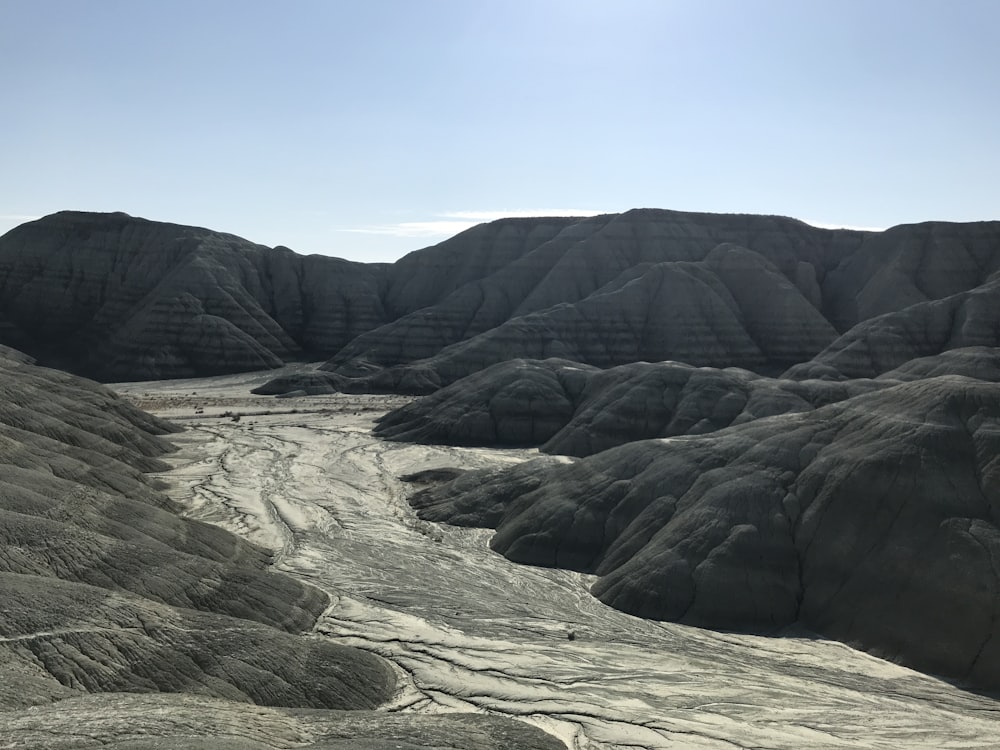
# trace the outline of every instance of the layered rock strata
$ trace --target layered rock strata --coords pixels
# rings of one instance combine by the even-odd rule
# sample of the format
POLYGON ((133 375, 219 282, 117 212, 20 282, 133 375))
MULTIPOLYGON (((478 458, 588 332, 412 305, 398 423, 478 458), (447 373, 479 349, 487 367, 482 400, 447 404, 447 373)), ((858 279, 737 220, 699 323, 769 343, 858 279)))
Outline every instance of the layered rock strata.
POLYGON ((823 352, 812 369, 795 377, 871 377, 908 359, 958 347, 997 345, 989 311, 992 279, 1000 264, 1000 223, 905 225, 880 233, 819 229, 783 217, 689 213, 646 209, 583 219, 508 219, 482 225, 390 264, 363 264, 263 247, 230 235, 114 214, 60 213, 16 228, 0 238, 0 342, 23 348, 46 363, 113 380, 187 376, 272 367, 293 359, 328 357, 328 388, 428 392, 486 366, 513 357, 564 357, 603 367, 634 361, 672 359, 697 365, 738 366, 773 375, 823 352), (905 313, 904 320, 853 332, 855 325, 905 313))
POLYGON ((30 364, 29 357, 0 350, 0 712, 0 735, 10 748, 188 748, 371 747, 480 747, 499 750, 560 748, 563 743, 533 727, 498 717, 457 715, 444 719, 413 716, 401 718, 373 711, 396 695, 396 672, 380 657, 302 631, 311 631, 332 600, 326 592, 270 570, 270 555, 223 529, 186 518, 145 473, 169 468, 160 458, 173 448, 163 438, 177 428, 136 409, 97 383, 30 364))
POLYGON ((1000 567, 1000 533, 997 510, 1000 505, 1000 396, 995 385, 953 375, 892 386, 807 412, 762 418, 705 435, 633 442, 569 464, 542 460, 487 474, 473 472, 417 493, 410 499, 423 519, 496 528, 491 547, 513 561, 596 573, 593 593, 607 604, 639 616, 714 628, 777 632, 793 623, 915 667, 993 689, 1000 686, 1000 567))

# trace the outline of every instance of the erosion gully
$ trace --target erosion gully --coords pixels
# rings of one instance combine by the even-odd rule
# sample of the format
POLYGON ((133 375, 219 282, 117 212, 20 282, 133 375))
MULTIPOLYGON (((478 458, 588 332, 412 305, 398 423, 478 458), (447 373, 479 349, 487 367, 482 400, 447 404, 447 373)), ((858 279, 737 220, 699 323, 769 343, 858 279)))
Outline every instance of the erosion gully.
POLYGON ((328 591, 332 602, 312 634, 377 653, 396 666, 401 687, 386 711, 422 712, 483 711, 517 717, 558 736, 573 750, 616 748, 988 748, 1000 743, 1000 703, 835 643, 805 636, 776 638, 717 632, 635 618, 605 606, 589 595, 590 576, 516 565, 489 550, 490 531, 448 527, 419 520, 404 499, 411 489, 399 477, 417 470, 442 467, 474 468, 518 463, 536 454, 532 451, 417 446, 380 441, 370 434, 375 417, 406 400, 397 397, 344 395, 278 399, 251 396, 248 389, 268 376, 247 375, 199 380, 120 384, 114 387, 140 405, 187 428, 170 439, 181 449, 169 459, 175 469, 160 476, 191 516, 223 526, 274 552, 275 568, 328 591))

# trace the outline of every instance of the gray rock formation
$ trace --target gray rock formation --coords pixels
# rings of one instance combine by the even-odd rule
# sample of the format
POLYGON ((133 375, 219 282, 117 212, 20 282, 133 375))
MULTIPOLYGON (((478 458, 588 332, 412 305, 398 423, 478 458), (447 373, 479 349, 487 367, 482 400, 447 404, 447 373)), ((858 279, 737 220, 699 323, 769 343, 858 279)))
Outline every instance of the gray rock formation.
POLYGON ((180 517, 169 500, 159 493, 143 473, 167 468, 157 457, 171 448, 161 437, 174 428, 128 405, 102 386, 57 371, 38 368, 18 358, 1 357, 3 399, 0 404, 0 597, 4 604, 0 616, 0 704, 7 708, 37 704, 83 692, 149 691, 186 692, 265 704, 341 708, 372 708, 390 696, 395 682, 387 666, 368 654, 291 634, 310 628, 329 602, 325 593, 268 571, 268 555, 220 528, 180 517))
POLYGON ((765 369, 781 369, 782 364, 806 359, 834 340, 836 332, 789 281, 761 256, 730 244, 715 248, 702 262, 671 262, 634 267, 583 300, 516 317, 480 335, 447 348, 413 367, 432 370, 440 384, 445 385, 489 365, 516 357, 544 358, 559 357, 605 368, 629 362, 672 359, 707 366, 741 366, 765 369))
POLYGON ((550 439, 571 421, 590 376, 601 371, 565 360, 511 360, 492 366, 384 415, 378 420, 374 431, 377 436, 388 439, 433 444, 478 445, 538 445, 550 439))
POLYGON ((374 434, 387 439, 413 442, 464 445, 540 445, 545 452, 579 456, 589 455, 633 440, 707 433, 767 416, 804 411, 892 385, 889 381, 862 380, 842 382, 777 380, 736 368, 698 368, 678 362, 634 363, 603 370, 566 361, 567 360, 512 360, 487 368, 384 415, 377 423, 374 434))
POLYGON ((923 379, 945 375, 959 375, 989 382, 1000 383, 1000 347, 969 347, 948 350, 936 355, 913 359, 894 369, 880 375, 878 380, 894 380, 907 381, 923 379))
MULTIPOLYGON (((915 359, 874 379, 840 380, 795 380, 764 377, 740 368, 698 368, 679 362, 633 363, 603 370, 564 360, 510 360, 483 370, 383 415, 376 423, 374 434, 385 439, 429 444, 521 446, 540 446, 543 452, 583 457, 633 440, 709 433, 725 427, 773 415, 807 411, 906 381, 954 374, 994 383, 1000 382, 1000 348, 976 347, 949 350, 934 356, 915 359)), ((323 373, 307 374, 321 380, 323 373)), ((342 388, 357 383, 347 379, 342 388)))
POLYGON ((361 711, 342 712, 256 707, 251 711, 234 712, 232 703, 200 696, 111 694, 72 698, 47 706, 38 706, 30 712, 0 712, 0 732, 10 748, 67 750, 267 750, 292 747, 313 750, 565 750, 563 743, 542 731, 522 722, 484 714, 439 713, 431 716, 414 714, 361 711))
MULTIPOLYGON (((0 238, 0 342, 21 348, 41 361, 109 380, 177 377, 273 367, 290 359, 332 357, 323 367, 335 376, 310 384, 318 388, 426 393, 503 359, 561 357, 606 367, 633 361, 673 359, 697 365, 739 366, 771 374, 802 362, 831 345, 810 370, 825 377, 875 375, 908 359, 960 346, 995 345, 987 316, 976 305, 988 305, 986 286, 1000 264, 1000 223, 907 225, 880 233, 819 229, 782 217, 703 214, 644 209, 583 219, 509 219, 478 226, 436 246, 412 253, 395 264, 368 265, 262 247, 231 235, 111 214, 62 213, 20 226, 0 238), (854 351, 868 344, 834 342, 836 335, 875 317, 939 303, 943 309, 911 314, 889 343, 899 351, 886 361, 854 351), (942 316, 952 314, 960 332, 939 331, 942 316), (847 349, 845 370, 832 353, 847 349), (973 296, 966 302, 948 302, 958 295, 973 296)), ((856 334, 877 347, 881 332, 856 334)))
POLYGON ((371 266, 318 256, 300 257, 286 248, 268 249, 239 238, 199 228, 152 222, 119 214, 63 212, 15 228, 0 238, 0 335, 5 342, 23 348, 46 362, 107 380, 146 379, 193 376, 277 367, 290 358, 334 352, 364 330, 386 321, 381 305, 382 266, 371 266))
POLYGON ((827 317, 840 331, 845 331, 859 322, 925 302, 942 299, 981 286, 1000 269, 1000 221, 963 223, 929 222, 894 227, 882 232, 869 235, 859 251, 843 258, 824 283, 824 309, 827 317))
POLYGON ((395 673, 380 657, 321 638, 304 636, 331 601, 325 592, 268 570, 270 559, 264 551, 217 527, 182 517, 144 472, 167 469, 159 457, 172 449, 163 437, 177 428, 134 408, 100 385, 62 372, 36 367, 19 352, 0 350, 0 698, 0 734, 6 747, 84 748, 289 747, 471 747, 551 750, 563 745, 545 733, 512 720, 472 716, 395 718, 371 711, 394 695, 395 673), (248 704, 298 708, 299 712, 246 710, 248 704))
POLYGON ((437 304, 415 311, 358 338, 322 367, 346 377, 364 377, 377 369, 432 358, 445 347, 472 339, 470 362, 455 366, 433 361, 443 384, 469 373, 474 359, 488 365, 512 357, 568 357, 598 364, 671 356, 680 360, 690 353, 698 364, 716 364, 725 353, 743 358, 744 364, 763 365, 772 354, 777 361, 793 360, 823 340, 832 340, 833 329, 816 312, 821 302, 819 282, 841 257, 859 247, 865 235, 857 232, 818 230, 800 222, 779 217, 698 214, 653 210, 638 210, 574 222, 549 241, 490 276, 462 286, 437 304), (731 317, 746 306, 747 292, 760 281, 769 290, 780 286, 779 298, 806 317, 800 324, 814 339, 792 345, 786 338, 772 351, 761 352, 749 333, 786 326, 786 336, 799 322, 777 322, 755 314, 749 331, 722 331, 744 327, 731 317), (673 312, 688 311, 696 325, 718 313, 721 338, 701 342, 715 350, 703 353, 693 350, 695 337, 683 331, 680 317, 665 334, 661 329, 668 313, 654 305, 667 299, 673 312), (727 242, 751 250, 756 256, 720 251, 711 260, 708 255, 727 242), (692 298, 704 294, 717 298, 703 308, 693 305, 692 298), (593 318, 611 315, 613 320, 601 319, 600 331, 592 332, 593 318), (648 337, 640 331, 648 317, 654 317, 648 337), (619 298, 609 301, 598 298, 610 290, 619 298), (617 343, 612 337, 625 330, 627 340, 617 343), (661 356, 643 352, 672 349, 661 356), (747 258, 762 267, 750 271, 747 258), (510 327, 499 333, 493 331, 506 322, 510 327), (705 263, 701 269, 690 269, 691 263, 705 263), (814 309, 805 313, 801 300, 814 309), (749 275, 737 282, 743 269, 749 275))
POLYGON ((789 371, 794 378, 873 377, 910 359, 958 347, 998 345, 987 299, 991 275, 1000 263, 1000 222, 906 225, 881 233, 824 232, 778 217, 719 216, 645 210, 597 218, 564 229, 559 235, 496 274, 461 287, 439 303, 404 316, 359 337, 321 367, 333 376, 314 380, 313 387, 353 391, 395 391, 422 395, 504 359, 558 357, 606 367, 633 361, 672 359, 705 366, 738 366, 773 375, 830 342, 814 361, 789 371), (873 317, 885 313, 905 322, 887 335, 873 317), (858 353, 857 338, 870 339, 874 354, 858 353), (957 330, 949 332, 943 319, 949 315, 957 330), (836 361, 829 361, 841 349, 848 350, 836 361), (937 313, 921 313, 921 304, 937 313), (836 331, 850 330, 835 341, 836 331))
POLYGON ((811 360, 789 368, 784 377, 797 379, 814 378, 840 379, 874 377, 898 368, 912 360, 931 356, 954 349, 994 348, 1000 346, 1000 275, 994 274, 983 285, 944 298, 923 302, 861 322, 842 335, 811 360))
POLYGON ((672 620, 706 627, 774 632, 794 623, 915 667, 993 689, 1000 686, 1000 569, 1000 535, 996 513, 1000 497, 1000 393, 995 385, 952 375, 893 386, 810 411, 755 420, 706 435, 629 443, 567 465, 542 460, 487 474, 473 472, 419 492, 410 499, 423 519, 497 528, 491 547, 514 561, 596 573, 593 593, 609 605, 643 617, 672 620))

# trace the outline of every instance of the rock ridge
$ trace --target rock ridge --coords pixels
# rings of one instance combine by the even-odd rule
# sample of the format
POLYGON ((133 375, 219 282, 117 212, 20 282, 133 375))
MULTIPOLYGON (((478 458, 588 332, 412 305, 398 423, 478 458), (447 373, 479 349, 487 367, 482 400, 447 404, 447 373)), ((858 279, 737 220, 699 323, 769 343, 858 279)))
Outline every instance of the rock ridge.
POLYGON ((996 514, 1000 444, 1000 396, 994 384, 957 376, 944 376, 894 385, 807 412, 766 417, 706 434, 627 443, 569 464, 541 460, 494 472, 471 472, 414 494, 410 499, 422 519, 496 528, 491 547, 513 561, 597 574, 592 592, 605 603, 638 616, 714 628, 777 632, 793 623, 925 671, 950 676, 989 690, 1000 686, 997 613, 1000 608, 1000 531, 996 514))
POLYGON ((640 209, 588 218, 505 219, 478 226, 391 264, 365 264, 265 247, 229 234, 113 214, 63 212, 19 226, 0 238, 0 343, 24 349, 43 362, 108 380, 196 376, 274 367, 292 360, 328 358, 323 369, 353 382, 348 388, 433 390, 483 367, 513 357, 563 357, 607 367, 632 361, 674 359, 697 365, 739 366, 771 375, 801 364, 832 346, 814 365, 832 376, 878 375, 868 362, 841 363, 834 353, 873 335, 870 328, 853 330, 889 315, 902 316, 907 333, 896 347, 924 356, 960 346, 997 346, 986 310, 1000 262, 1000 222, 932 223, 898 226, 880 233, 819 229, 785 217, 640 209), (955 337, 922 330, 946 313, 921 311, 920 306, 941 306, 974 322, 955 337), (659 308, 670 304, 673 320, 659 308), (925 334, 934 344, 917 345, 925 334))

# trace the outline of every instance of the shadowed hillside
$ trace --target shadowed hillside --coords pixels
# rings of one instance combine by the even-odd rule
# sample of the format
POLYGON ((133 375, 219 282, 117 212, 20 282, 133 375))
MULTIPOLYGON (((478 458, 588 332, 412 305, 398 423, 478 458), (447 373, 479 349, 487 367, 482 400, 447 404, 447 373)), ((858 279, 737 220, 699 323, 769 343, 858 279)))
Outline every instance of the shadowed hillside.
POLYGON ((593 593, 607 604, 639 616, 713 628, 774 632, 794 623, 920 669, 954 677, 991 690, 999 687, 1000 528, 996 510, 1000 501, 1000 394, 995 384, 948 375, 889 387, 812 410, 758 419, 703 435, 628 443, 567 465, 540 460, 497 472, 471 472, 419 492, 410 499, 423 519, 496 528, 491 547, 516 562, 596 573, 593 593))
MULTIPOLYGON (((59 213, 18 227, 0 238, 0 343, 21 347, 44 362, 107 380, 194 376, 274 367, 291 360, 330 357, 310 387, 427 393, 492 364, 519 357, 560 357, 602 367, 668 359, 718 367, 737 366, 772 375, 794 366, 793 375, 820 373, 827 377, 870 377, 912 358, 959 347, 996 345, 992 276, 1000 265, 1000 224, 909 224, 879 233, 818 229, 792 219, 768 216, 703 214, 644 209, 590 218, 507 219, 477 226, 433 247, 414 252, 394 264, 360 264, 322 256, 300 256, 285 248, 267 248, 227 234, 112 214, 59 213), (865 354, 887 340, 889 354, 865 354)), ((302 387, 283 383, 271 391, 302 387)))
POLYGON ((102 386, 62 372, 40 368, 18 353, 0 352, 0 643, 0 734, 8 747, 160 747, 286 747, 291 736, 298 747, 357 738, 373 748, 415 746, 554 749, 564 745, 537 729, 506 719, 457 715, 444 721, 420 717, 390 718, 372 711, 393 697, 397 678, 388 663, 367 652, 337 644, 333 639, 306 636, 330 604, 328 593, 271 570, 269 554, 221 528, 186 518, 144 473, 169 468, 158 458, 172 449, 163 437, 178 429, 133 407, 102 386), (293 711, 257 712, 248 728, 246 705, 337 710, 313 712, 315 727, 297 726, 293 711), (234 722, 241 724, 237 735, 259 738, 252 746, 232 739, 234 722))

